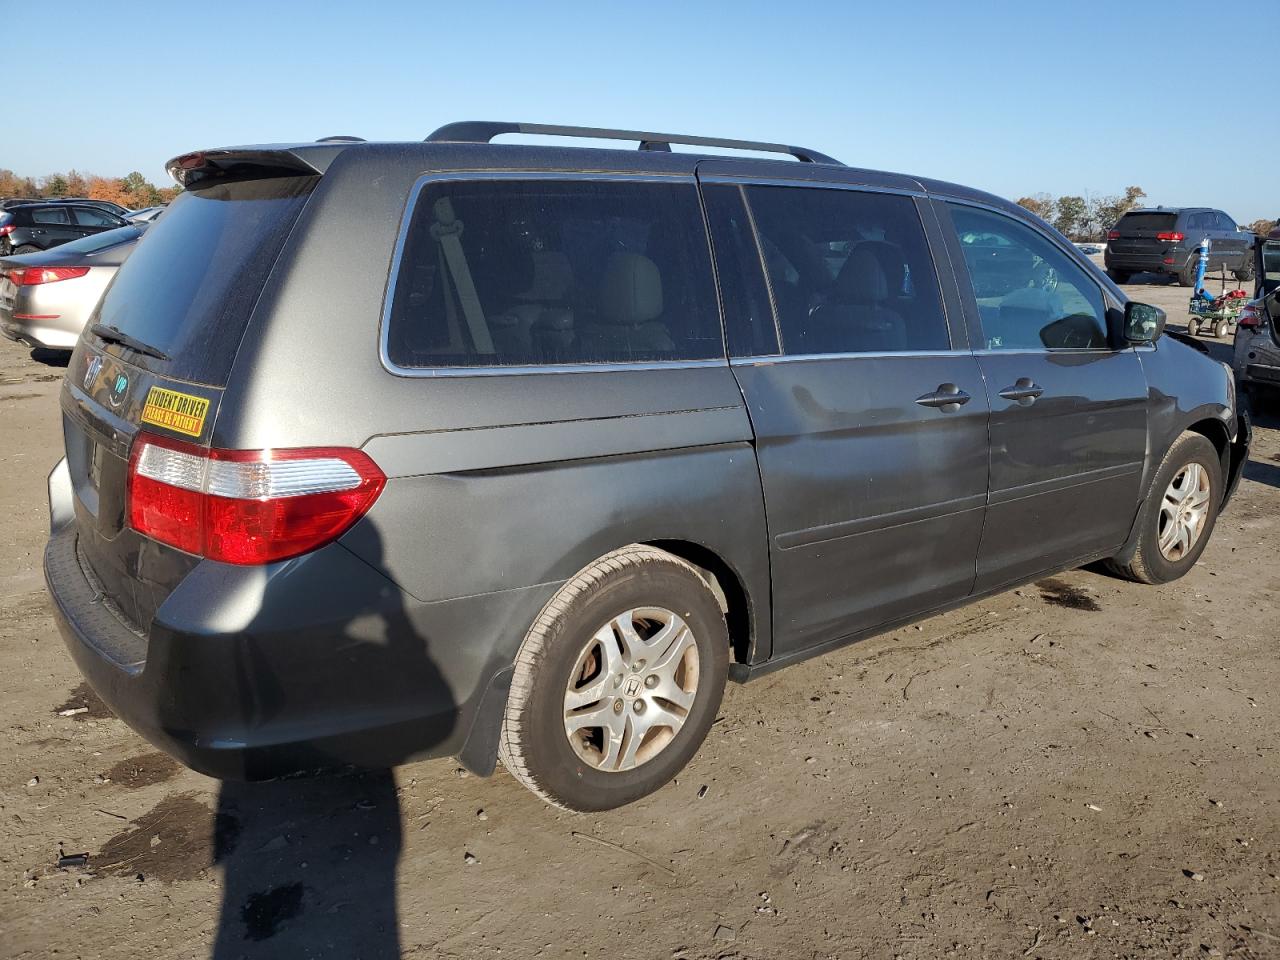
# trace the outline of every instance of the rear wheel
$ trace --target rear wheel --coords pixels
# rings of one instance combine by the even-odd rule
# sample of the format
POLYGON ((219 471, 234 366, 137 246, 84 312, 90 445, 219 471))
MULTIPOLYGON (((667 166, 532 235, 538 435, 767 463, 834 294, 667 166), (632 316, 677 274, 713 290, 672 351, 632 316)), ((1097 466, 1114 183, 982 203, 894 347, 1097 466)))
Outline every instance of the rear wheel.
POLYGON ((1197 258, 1192 258, 1177 275, 1178 284, 1182 286, 1189 287, 1194 286, 1197 269, 1197 258))
POLYGON ((1180 578, 1195 564, 1210 539, 1222 498, 1223 478, 1218 452, 1207 438, 1197 433, 1185 432, 1171 446, 1155 475, 1148 495, 1141 508, 1137 522, 1137 544, 1131 559, 1124 561, 1113 558, 1108 564, 1115 572, 1135 581, 1151 584, 1165 583, 1180 578))
POLYGON ((1213 333, 1216 338, 1223 339, 1227 337, 1230 331, 1230 322, 1224 319, 1219 321, 1215 324, 1213 333))
POLYGON ((1239 268, 1233 270, 1233 276, 1238 280, 1243 282, 1253 279, 1254 275, 1254 265, 1252 257, 1246 253, 1239 268))
POLYGON ((1106 271, 1109 278, 1119 284, 1124 284, 1129 282, 1132 276, 1132 272, 1109 268, 1106 271))
POLYGON ((20 255, 41 252, 41 248, 31 244, 24 244, 17 247, 14 252, 16 255, 20 255))
POLYGON ((599 811, 627 804, 661 788, 687 764, 703 741, 719 708, 728 671, 729 638, 724 616, 714 594, 695 567, 664 551, 636 544, 605 556, 564 585, 536 619, 517 655, 499 749, 503 764, 521 783, 549 803, 573 811, 599 811))
POLYGON ((1193 317, 1188 322, 1187 327, 1188 333, 1192 336, 1198 336, 1200 329, 1200 323, 1199 319, 1193 317))

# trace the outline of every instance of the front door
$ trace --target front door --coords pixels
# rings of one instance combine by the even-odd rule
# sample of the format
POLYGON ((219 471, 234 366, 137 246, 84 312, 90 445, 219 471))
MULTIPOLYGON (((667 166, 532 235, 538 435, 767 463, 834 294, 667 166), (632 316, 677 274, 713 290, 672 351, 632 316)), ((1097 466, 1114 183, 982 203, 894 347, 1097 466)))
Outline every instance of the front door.
POLYGON ((914 197, 832 186, 715 183, 704 181, 733 365, 753 423, 768 518, 773 585, 775 657, 855 635, 962 598, 971 592, 986 500, 988 408, 979 367, 968 347, 949 275, 940 286, 921 214, 932 215, 914 197), (954 330, 941 294, 947 289, 954 330))
POLYGON ((982 591, 1115 550, 1126 540, 1138 506, 1146 445, 1147 387, 1140 360, 1133 347, 1113 345, 1108 332, 1107 305, 1101 286, 1078 261, 1056 242, 1024 222, 986 208, 957 204, 938 204, 941 217, 952 220, 955 260, 967 267, 968 285, 961 283, 973 328, 980 328, 976 352, 991 403, 990 495, 978 563, 977 590, 982 591))

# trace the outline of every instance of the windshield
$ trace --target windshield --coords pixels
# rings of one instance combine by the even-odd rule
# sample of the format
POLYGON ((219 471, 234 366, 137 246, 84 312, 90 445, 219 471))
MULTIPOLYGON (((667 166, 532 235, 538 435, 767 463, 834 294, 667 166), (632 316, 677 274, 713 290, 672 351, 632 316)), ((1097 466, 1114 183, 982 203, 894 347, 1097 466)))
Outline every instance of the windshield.
POLYGON ((257 298, 289 233, 318 177, 283 177, 223 184, 181 194, 148 229, 145 243, 141 243, 115 277, 90 321, 114 328, 172 358, 168 362, 138 361, 169 377, 217 385, 224 384, 257 298))

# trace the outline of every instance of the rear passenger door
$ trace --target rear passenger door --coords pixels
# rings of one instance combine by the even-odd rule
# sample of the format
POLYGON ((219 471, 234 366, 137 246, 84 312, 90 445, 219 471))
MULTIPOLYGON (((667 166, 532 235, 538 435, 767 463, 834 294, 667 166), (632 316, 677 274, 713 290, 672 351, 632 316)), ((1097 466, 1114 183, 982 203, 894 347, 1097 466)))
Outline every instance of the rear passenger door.
POLYGON ((82 234, 72 222, 70 208, 65 206, 34 207, 30 212, 33 235, 39 245, 48 248, 79 238, 82 234))
POLYGON ((774 595, 775 657, 855 635, 967 596, 972 586, 986 498, 988 408, 977 363, 969 350, 948 276, 941 284, 930 252, 920 200, 912 196, 816 183, 773 184, 719 180, 702 172, 726 319, 731 361, 751 415, 767 510, 774 595), (944 309, 944 288, 950 293, 951 310, 944 309))
POLYGON ((939 217, 952 222, 953 262, 967 269, 969 283, 961 283, 971 330, 990 399, 990 496, 978 564, 977 591, 987 590, 1116 550, 1126 539, 1138 505, 1146 447, 1147 384, 1136 350, 1109 341, 1106 295, 1094 277, 1056 241, 1024 221, 983 207, 959 203, 938 204, 939 217), (1019 257, 995 256, 996 250, 1018 250, 1019 257), (1015 272, 1007 267, 1013 258, 1021 265, 1015 272))

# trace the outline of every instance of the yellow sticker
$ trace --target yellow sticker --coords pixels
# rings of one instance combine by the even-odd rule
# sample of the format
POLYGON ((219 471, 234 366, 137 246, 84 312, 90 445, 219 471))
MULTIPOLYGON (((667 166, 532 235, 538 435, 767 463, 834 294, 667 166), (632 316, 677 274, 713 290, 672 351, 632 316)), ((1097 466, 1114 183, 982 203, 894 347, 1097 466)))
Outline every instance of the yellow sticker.
POLYGON ((210 400, 152 385, 147 395, 141 418, 142 422, 162 427, 194 437, 199 437, 202 432, 210 400))

